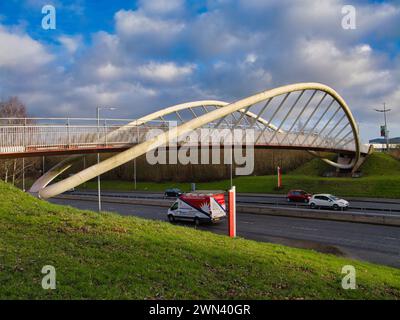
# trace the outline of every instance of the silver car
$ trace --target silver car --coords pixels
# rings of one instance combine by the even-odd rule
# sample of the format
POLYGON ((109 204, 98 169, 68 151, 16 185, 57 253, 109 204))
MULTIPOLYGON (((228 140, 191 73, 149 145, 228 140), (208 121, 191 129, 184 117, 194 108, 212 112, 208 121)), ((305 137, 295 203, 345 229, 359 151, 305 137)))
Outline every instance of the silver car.
POLYGON ((309 204, 311 208, 320 208, 324 207, 333 209, 334 210, 346 210, 349 206, 349 202, 345 200, 330 194, 314 194, 309 201, 309 204))

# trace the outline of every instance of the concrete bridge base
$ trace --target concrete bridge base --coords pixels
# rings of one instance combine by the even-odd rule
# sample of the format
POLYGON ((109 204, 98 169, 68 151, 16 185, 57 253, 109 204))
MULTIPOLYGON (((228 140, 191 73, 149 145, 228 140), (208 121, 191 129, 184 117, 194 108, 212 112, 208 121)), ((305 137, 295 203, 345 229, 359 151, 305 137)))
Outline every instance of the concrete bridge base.
MULTIPOLYGON (((337 173, 351 173, 352 176, 355 176, 358 171, 359 173, 359 170, 368 157, 369 155, 373 153, 373 147, 371 146, 367 154, 361 154, 360 157, 357 162, 352 169, 344 170, 346 169, 337 169, 337 173)), ((352 162, 354 158, 352 155, 346 154, 339 154, 338 156, 337 163, 346 165, 352 162)))

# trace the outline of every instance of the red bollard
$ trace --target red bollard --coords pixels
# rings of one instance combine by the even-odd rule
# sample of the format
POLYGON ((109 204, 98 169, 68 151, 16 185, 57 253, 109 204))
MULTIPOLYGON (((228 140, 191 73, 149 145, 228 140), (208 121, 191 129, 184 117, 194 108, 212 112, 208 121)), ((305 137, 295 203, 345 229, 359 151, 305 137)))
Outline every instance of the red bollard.
POLYGON ((282 180, 281 169, 278 165, 277 169, 278 177, 278 188, 279 190, 282 186, 282 180))
POLYGON ((229 207, 228 218, 228 231, 229 237, 233 238, 236 237, 236 190, 234 185, 229 191, 228 193, 229 197, 228 203, 229 207))

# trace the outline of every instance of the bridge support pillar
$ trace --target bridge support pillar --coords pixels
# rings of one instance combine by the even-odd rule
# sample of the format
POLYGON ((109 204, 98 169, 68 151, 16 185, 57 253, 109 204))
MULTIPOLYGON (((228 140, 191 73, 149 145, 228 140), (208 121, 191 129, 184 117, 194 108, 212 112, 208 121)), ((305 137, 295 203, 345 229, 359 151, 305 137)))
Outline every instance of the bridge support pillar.
POLYGON ((355 165, 352 170, 352 174, 353 174, 359 170, 359 169, 365 161, 369 155, 370 154, 365 154, 367 155, 361 155, 358 161, 355 165))
MULTIPOLYGON (((369 154, 364 154, 366 155, 361 155, 359 159, 352 169, 345 171, 346 172, 351 172, 351 174, 353 174, 357 172, 365 161, 369 154)), ((354 158, 350 155, 339 154, 337 162, 340 164, 347 164, 352 162, 354 158)), ((343 169, 337 169, 337 172, 344 172, 343 169)))

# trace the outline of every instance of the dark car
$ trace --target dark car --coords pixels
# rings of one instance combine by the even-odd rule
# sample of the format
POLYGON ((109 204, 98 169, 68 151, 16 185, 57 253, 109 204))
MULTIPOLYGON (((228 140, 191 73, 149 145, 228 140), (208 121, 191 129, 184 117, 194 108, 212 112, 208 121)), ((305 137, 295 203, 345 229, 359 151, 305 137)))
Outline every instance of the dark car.
POLYGON ((301 202, 308 203, 312 195, 303 190, 290 190, 287 195, 287 199, 290 203, 292 201, 295 202, 301 202))
POLYGON ((183 194, 183 193, 180 189, 176 188, 172 188, 170 189, 166 189, 164 193, 164 197, 174 197, 176 198, 183 194))

